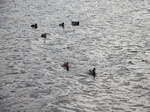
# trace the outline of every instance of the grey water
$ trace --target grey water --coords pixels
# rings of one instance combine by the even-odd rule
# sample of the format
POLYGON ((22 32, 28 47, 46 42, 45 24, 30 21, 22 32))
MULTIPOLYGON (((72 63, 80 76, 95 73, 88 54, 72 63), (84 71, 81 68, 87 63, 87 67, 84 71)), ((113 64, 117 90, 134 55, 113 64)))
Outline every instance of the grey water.
POLYGON ((150 0, 0 0, 0 112, 150 112, 150 0), (88 70, 95 67, 97 75, 95 79, 87 74, 88 70), (70 71, 66 71, 61 65, 65 62, 69 62, 70 66, 70 71), (72 26, 70 21, 80 21, 80 26, 72 26), (33 29, 29 26, 36 23, 38 24, 38 29, 33 29), (40 37, 42 33, 48 33, 46 40, 40 37), (65 27, 64 29, 58 25, 64 21, 65 27))

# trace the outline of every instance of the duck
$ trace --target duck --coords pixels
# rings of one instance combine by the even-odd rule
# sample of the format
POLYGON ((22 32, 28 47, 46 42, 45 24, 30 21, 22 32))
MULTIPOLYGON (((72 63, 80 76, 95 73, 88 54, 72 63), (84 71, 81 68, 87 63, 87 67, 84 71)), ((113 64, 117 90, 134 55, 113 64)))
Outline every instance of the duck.
POLYGON ((69 67, 70 69, 69 64, 68 62, 63 62, 65 63, 61 66, 63 67, 68 71, 69 71, 69 67))
POLYGON ((64 22, 62 23, 61 23, 58 25, 64 29, 64 22))
POLYGON ((129 61, 128 64, 133 64, 131 65, 135 64, 131 61, 129 61))
POLYGON ((71 22, 72 26, 79 26, 79 21, 73 21, 71 22))
POLYGON ((47 33, 43 33, 42 35, 41 33, 41 37, 45 39, 47 38, 47 33))
POLYGON ((38 27, 38 25, 36 24, 32 24, 31 27, 35 29, 39 28, 38 27))
POLYGON ((91 69, 89 71, 89 75, 92 75, 95 79, 96 75, 96 68, 91 69))

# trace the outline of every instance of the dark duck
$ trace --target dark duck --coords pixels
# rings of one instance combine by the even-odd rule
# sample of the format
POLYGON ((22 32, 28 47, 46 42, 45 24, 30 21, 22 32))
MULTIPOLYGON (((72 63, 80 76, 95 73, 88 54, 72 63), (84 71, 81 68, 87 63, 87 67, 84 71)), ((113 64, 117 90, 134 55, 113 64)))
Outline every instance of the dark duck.
POLYGON ((41 33, 41 37, 45 39, 47 38, 47 33, 43 33, 42 35, 41 33))
POLYGON ((79 26, 79 21, 72 21, 71 25, 72 23, 72 26, 79 26))
POLYGON ((96 74, 96 68, 91 69, 89 71, 89 75, 92 75, 94 78, 95 80, 96 74))
POLYGON ((69 70, 70 66, 69 68, 69 64, 70 63, 66 62, 61 66, 64 67, 68 72, 69 70))
POLYGON ((38 27, 38 25, 37 24, 33 24, 30 26, 34 29, 37 29, 38 27))
POLYGON ((62 23, 61 23, 58 25, 64 29, 64 22, 62 23))

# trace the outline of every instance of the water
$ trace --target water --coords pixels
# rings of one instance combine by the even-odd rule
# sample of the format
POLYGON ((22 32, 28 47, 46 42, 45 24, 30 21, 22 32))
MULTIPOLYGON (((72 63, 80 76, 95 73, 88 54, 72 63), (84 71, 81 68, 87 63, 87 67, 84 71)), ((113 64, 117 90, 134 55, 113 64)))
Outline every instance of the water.
POLYGON ((0 7, 0 67, 0 112, 150 112, 150 37, 150 0, 91 0, 93 1, 87 0, 31 0, 0 0, 0 7), (87 70, 96 67, 97 76, 95 80, 87 74, 87 70), (71 67, 69 73, 61 67, 62 63, 69 61, 71 67), (41 33, 50 33, 44 44, 44 40, 40 37, 41 33), (71 26, 71 21, 76 21, 80 20, 80 26, 71 26), (38 22, 38 29, 32 29, 30 25, 38 22), (64 30, 58 25, 63 22, 65 23, 65 28, 64 30))

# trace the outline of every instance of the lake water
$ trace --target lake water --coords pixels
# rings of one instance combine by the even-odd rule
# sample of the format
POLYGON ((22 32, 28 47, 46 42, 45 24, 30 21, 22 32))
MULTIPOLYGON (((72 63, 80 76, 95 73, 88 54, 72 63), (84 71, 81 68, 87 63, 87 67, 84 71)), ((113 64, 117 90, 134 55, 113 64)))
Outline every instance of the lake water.
POLYGON ((150 0, 0 0, 0 112, 150 112, 150 0), (88 70, 95 67, 97 75, 95 79, 87 74, 88 70), (61 65, 65 62, 69 62, 70 66, 70 71, 67 72, 61 65), (80 21, 80 26, 72 26, 70 21, 80 21), (38 29, 31 29, 30 24, 38 23, 38 29), (48 33, 46 41, 40 37, 42 33, 48 33), (65 28, 63 29, 58 25, 63 22, 65 23, 65 28))

